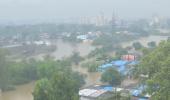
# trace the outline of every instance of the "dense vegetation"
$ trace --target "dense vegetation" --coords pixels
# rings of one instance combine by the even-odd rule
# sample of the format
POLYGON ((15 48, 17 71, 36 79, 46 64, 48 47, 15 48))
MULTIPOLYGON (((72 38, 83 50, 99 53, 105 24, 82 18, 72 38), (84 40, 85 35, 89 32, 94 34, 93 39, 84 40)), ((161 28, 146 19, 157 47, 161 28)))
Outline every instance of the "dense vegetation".
POLYGON ((38 33, 49 33, 53 35, 59 34, 64 32, 75 33, 79 32, 84 33, 86 33, 90 31, 93 32, 95 31, 108 32, 106 33, 110 32, 111 28, 111 26, 102 26, 88 25, 72 24, 58 24, 42 23, 44 24, 28 25, 17 25, 9 26, 11 25, 5 26, 0 26, 0 34, 2 35, 9 36, 13 35, 22 34, 23 37, 30 36, 34 37, 37 36, 38 33))
POLYGON ((141 50, 139 49, 143 48, 142 44, 139 42, 135 42, 132 44, 136 51, 137 50, 141 50))
POLYGON ((38 78, 37 71, 37 64, 39 64, 34 61, 35 60, 25 61, 17 62, 9 61, 7 54, 7 52, 3 50, 0 50, 0 89, 4 90, 13 88, 13 85, 16 85, 28 82, 34 80, 36 80, 38 78))
POLYGON ((93 32, 99 31, 103 33, 113 33, 117 31, 127 30, 131 32, 136 34, 137 35, 148 35, 148 33, 145 29, 145 27, 148 27, 146 22, 142 21, 137 21, 139 22, 133 22, 133 24, 129 25, 129 27, 122 28, 116 27, 112 27, 112 25, 110 25, 98 26, 90 24, 89 25, 81 24, 62 24, 46 23, 31 25, 8 25, 0 26, 0 34, 6 36, 14 36, 20 34, 21 34, 23 38, 28 36, 32 38, 29 39, 33 38, 38 37, 36 36, 40 33, 48 33, 54 36, 55 35, 57 35, 63 33, 63 32, 74 33, 74 34, 78 32, 82 33, 93 32))
POLYGON ((148 76, 149 77, 144 77, 140 79, 142 79, 142 83, 146 83, 147 87, 147 92, 154 96, 150 99, 155 100, 169 100, 170 98, 170 41, 163 41, 165 42, 161 42, 158 47, 151 52, 146 55, 141 61, 138 67, 137 68, 138 75, 142 75, 141 74, 148 76))
MULTIPOLYGON (((71 64, 72 60, 66 60, 56 61, 51 58, 48 56, 45 57, 43 61, 37 61, 33 59, 27 60, 23 60, 18 62, 10 61, 8 58, 8 53, 4 50, 0 50, 0 88, 1 89, 4 91, 8 89, 14 89, 14 86, 17 85, 30 82, 30 81, 42 79, 48 80, 52 80, 51 78, 58 73, 62 73, 70 78, 67 79, 73 79, 74 83, 76 83, 76 85, 78 88, 82 85, 84 84, 84 79, 82 75, 79 75, 79 73, 75 72, 72 71, 70 65, 71 67, 71 64)), ((37 91, 36 93, 38 94, 37 91)))
POLYGON ((118 45, 120 43, 129 41, 135 39, 137 39, 138 36, 127 35, 123 34, 105 34, 100 37, 94 40, 93 45, 108 46, 112 46, 114 43, 114 45, 118 45))
POLYGON ((51 78, 46 79, 48 78, 41 79, 41 80, 37 82, 36 87, 35 87, 33 95, 34 95, 34 100, 79 100, 78 95, 79 88, 81 87, 84 82, 83 80, 78 73, 73 73, 73 72, 69 70, 61 71, 57 71, 57 70, 53 73, 55 74, 51 76, 51 78))
POLYGON ((91 60, 93 61, 89 61, 81 64, 81 66, 88 69, 88 72, 97 72, 98 71, 98 67, 103 63, 100 61, 95 61, 91 60))
POLYGON ((78 65, 83 59, 84 61, 84 58, 80 56, 79 52, 73 52, 73 54, 69 57, 65 59, 70 62, 71 64, 78 65))
POLYGON ((147 47, 154 48, 156 47, 156 43, 153 41, 149 42, 148 43, 147 45, 149 46, 147 47))

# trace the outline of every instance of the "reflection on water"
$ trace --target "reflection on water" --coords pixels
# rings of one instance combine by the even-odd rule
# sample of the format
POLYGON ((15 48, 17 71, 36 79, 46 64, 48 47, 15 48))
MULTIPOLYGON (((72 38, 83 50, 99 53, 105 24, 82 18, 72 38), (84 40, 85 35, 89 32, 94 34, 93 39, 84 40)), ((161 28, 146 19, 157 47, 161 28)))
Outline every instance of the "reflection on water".
POLYGON ((33 100, 33 98, 32 94, 35 84, 35 82, 31 82, 31 83, 24 85, 22 85, 15 88, 17 89, 13 91, 3 92, 0 97, 0 100, 33 100))

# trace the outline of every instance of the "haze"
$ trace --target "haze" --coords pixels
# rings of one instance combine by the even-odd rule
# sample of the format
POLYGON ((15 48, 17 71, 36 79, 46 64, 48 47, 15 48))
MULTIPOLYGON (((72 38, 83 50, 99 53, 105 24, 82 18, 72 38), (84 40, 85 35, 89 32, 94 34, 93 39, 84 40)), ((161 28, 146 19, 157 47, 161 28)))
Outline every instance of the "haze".
POLYGON ((110 17, 112 16, 113 10, 115 10, 117 15, 121 18, 128 19, 145 18, 149 18, 154 14, 160 15, 163 17, 169 17, 170 15, 170 1, 168 0, 0 0, 0 21, 3 22, 16 21, 14 22, 29 21, 40 21, 47 22, 52 20, 53 21, 63 21, 64 19, 77 18, 85 16, 96 16, 101 13, 99 12, 104 12, 105 16, 110 17))

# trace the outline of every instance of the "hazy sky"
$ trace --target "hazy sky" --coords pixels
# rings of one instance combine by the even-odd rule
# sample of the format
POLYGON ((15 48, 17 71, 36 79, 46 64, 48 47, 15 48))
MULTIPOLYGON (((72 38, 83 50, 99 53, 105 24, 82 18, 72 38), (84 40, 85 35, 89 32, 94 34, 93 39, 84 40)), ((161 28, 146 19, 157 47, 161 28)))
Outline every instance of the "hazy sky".
POLYGON ((119 17, 124 18, 131 18, 131 19, 135 18, 150 17, 154 14, 156 14, 160 15, 164 17, 169 17, 170 15, 170 0, 0 0, 0 21, 19 20, 33 20, 31 19, 38 20, 43 20, 59 19, 72 18, 84 16, 93 16, 97 15, 102 11, 107 16, 111 16, 114 9, 119 17))

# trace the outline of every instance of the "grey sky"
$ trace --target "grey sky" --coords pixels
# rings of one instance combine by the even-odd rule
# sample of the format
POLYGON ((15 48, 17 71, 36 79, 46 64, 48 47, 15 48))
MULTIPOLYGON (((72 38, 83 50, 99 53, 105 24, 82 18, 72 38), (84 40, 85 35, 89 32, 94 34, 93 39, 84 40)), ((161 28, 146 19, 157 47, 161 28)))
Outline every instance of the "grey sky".
POLYGON ((46 20, 55 19, 59 19, 75 17, 88 16, 93 16, 98 15, 102 10, 106 16, 111 16, 113 11, 113 9, 115 9, 118 16, 122 18, 131 18, 131 19, 135 18, 150 17, 154 14, 156 14, 160 15, 164 17, 169 17, 170 15, 170 0, 0 0, 0 21, 11 20, 24 20, 39 19, 37 20, 44 19, 48 19, 46 20))

